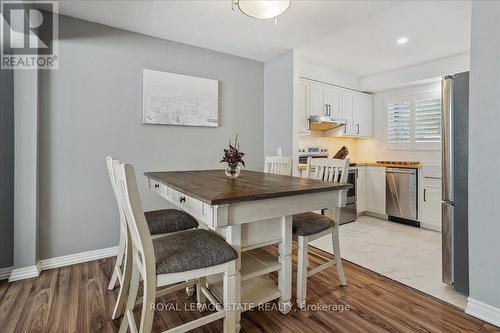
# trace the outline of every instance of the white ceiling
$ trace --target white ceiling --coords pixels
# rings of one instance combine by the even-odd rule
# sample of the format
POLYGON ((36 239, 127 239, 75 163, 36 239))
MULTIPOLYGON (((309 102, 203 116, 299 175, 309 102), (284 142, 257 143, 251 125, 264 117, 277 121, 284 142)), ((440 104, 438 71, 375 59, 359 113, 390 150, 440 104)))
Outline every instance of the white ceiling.
POLYGON ((199 1, 182 0, 178 1, 59 1, 59 12, 66 15, 149 35, 257 60, 266 61, 288 50, 296 48, 327 33, 374 14, 394 4, 389 1, 327 1, 293 0, 290 8, 279 20, 279 24, 275 26, 273 20, 259 20, 248 17, 236 10, 231 11, 231 0, 199 1))
POLYGON ((62 14, 157 37, 262 61, 266 61, 290 49, 299 49, 307 61, 340 71, 361 76, 398 68, 467 51, 469 47, 470 17, 470 2, 425 1, 408 3, 397 1, 364 1, 292 0, 292 6, 280 19, 276 27, 271 20, 256 20, 231 9, 231 0, 181 0, 175 1, 60 1, 58 11, 62 14), (404 47, 395 47, 395 40, 402 35, 408 36, 410 40, 404 47))
POLYGON ((369 18, 331 33, 319 39, 312 41, 301 48, 301 53, 304 59, 311 63, 326 66, 362 77, 370 75, 447 57, 469 51, 470 37, 470 1, 407 1, 399 4, 369 18), (403 45, 397 45, 396 40, 401 37, 408 37, 408 42, 403 45))

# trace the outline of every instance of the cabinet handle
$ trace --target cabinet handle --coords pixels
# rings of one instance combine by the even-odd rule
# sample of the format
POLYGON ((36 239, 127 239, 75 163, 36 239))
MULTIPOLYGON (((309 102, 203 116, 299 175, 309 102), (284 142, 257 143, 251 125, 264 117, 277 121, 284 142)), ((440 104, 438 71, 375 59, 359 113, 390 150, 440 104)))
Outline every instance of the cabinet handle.
POLYGON ((179 200, 182 204, 183 201, 184 203, 186 199, 185 196, 180 196, 179 200))
POLYGON ((325 104, 325 116, 328 116, 328 104, 325 104))
POLYGON ((156 184, 155 183, 154 188, 158 188, 161 186, 158 184, 156 184))
POLYGON ((343 126, 343 132, 345 135, 347 130, 345 129, 347 128, 347 124, 346 124, 344 125, 343 126))
POLYGON ((359 124, 355 124, 357 125, 357 134, 361 133, 360 132, 360 128, 359 124))
POLYGON ((331 116, 331 105, 329 105, 329 106, 328 110, 329 108, 328 115, 331 116))
POLYGON ((426 199, 426 190, 424 187, 423 196, 423 200, 425 203, 426 199))

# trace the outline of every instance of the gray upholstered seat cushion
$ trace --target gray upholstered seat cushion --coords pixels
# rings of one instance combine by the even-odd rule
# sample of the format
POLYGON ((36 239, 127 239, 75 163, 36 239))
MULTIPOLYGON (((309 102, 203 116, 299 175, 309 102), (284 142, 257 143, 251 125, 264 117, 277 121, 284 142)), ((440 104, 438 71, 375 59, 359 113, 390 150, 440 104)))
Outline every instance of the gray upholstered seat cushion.
POLYGON ((237 252, 223 239, 215 233, 202 229, 193 229, 153 239, 153 243, 156 259, 156 269, 158 274, 181 272, 213 266, 227 262, 236 259, 238 256, 237 252))
POLYGON ((149 230, 152 235, 156 234, 169 233, 190 229, 198 227, 197 221, 190 215, 182 211, 175 209, 164 209, 158 210, 145 212, 145 216, 148 224, 149 230))
POLYGON ((329 228, 334 226, 334 221, 326 216, 319 214, 311 212, 304 213, 293 215, 293 234, 301 236, 306 236, 315 234, 323 231, 329 228))

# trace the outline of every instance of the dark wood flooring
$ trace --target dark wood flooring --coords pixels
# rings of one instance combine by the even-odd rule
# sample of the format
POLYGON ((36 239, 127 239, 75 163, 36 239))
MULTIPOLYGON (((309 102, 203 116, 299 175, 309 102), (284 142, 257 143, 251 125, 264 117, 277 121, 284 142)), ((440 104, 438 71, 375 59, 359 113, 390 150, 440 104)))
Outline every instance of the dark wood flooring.
MULTIPOLYGON (((287 315, 283 315, 276 310, 268 311, 259 310, 246 312, 242 316, 242 332, 365 332, 369 333, 388 332, 453 332, 500 333, 500 329, 467 315, 463 311, 354 264, 343 261, 349 286, 340 289, 334 267, 310 278, 308 293, 309 304, 350 306, 349 311, 326 311, 319 309, 300 311, 295 308, 287 315)), ((110 317, 118 289, 111 291, 106 290, 114 260, 110 258, 46 271, 39 277, 12 283, 0 281, 0 333, 17 332, 116 332, 120 321, 112 321, 110 317)), ((165 311, 155 312, 154 332, 159 332, 203 315, 194 311, 165 311)), ((189 297, 182 291, 159 299, 163 303, 174 303, 181 309, 185 309, 185 304, 195 303, 195 296, 189 297)), ((200 332, 222 332, 222 324, 221 320, 195 331, 200 332)), ((310 262, 313 266, 319 262, 313 255, 310 262)), ((137 307, 136 311, 137 321, 140 311, 137 307)), ((269 248, 272 253, 276 248, 269 248)))

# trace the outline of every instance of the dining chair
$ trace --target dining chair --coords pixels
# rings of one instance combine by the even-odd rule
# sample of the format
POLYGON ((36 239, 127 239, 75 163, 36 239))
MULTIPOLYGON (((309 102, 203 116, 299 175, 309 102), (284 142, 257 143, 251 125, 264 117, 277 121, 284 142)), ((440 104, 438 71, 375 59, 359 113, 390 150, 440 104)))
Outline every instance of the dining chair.
MULTIPOLYGON (((298 242, 298 255, 296 297, 298 308, 304 308, 306 304, 307 292, 307 278, 332 266, 336 266, 341 286, 346 286, 347 284, 343 269, 340 251, 339 234, 339 227, 340 207, 333 210, 333 219, 321 214, 313 212, 309 212, 293 215, 293 225, 292 230, 294 239, 298 242), (332 236, 333 250, 335 258, 324 263, 312 269, 308 269, 309 264, 308 255, 308 248, 309 242, 329 234, 332 236)), ((306 173, 307 177, 320 180, 329 181, 336 183, 346 183, 348 174, 349 160, 322 158, 314 158, 309 157, 307 161, 306 173)), ((342 195, 347 195, 345 190, 342 195)))
POLYGON ((203 229, 194 229, 177 232, 153 239, 150 233, 140 199, 133 167, 129 164, 113 163, 114 170, 119 199, 124 209, 132 260, 132 272, 125 311, 119 330, 120 333, 125 333, 130 326, 131 332, 147 333, 151 332, 156 302, 156 288, 166 286, 185 281, 218 274, 223 274, 223 305, 219 304, 217 300, 206 286, 201 287, 202 293, 214 304, 216 312, 167 330, 166 332, 186 332, 214 321, 223 318, 224 332, 234 333, 236 328, 236 280, 235 275, 237 271, 236 261, 238 254, 228 243, 216 233, 203 229), (136 304, 136 299, 141 276, 143 281, 142 309, 139 329, 135 322, 133 311, 136 304))
MULTIPOLYGON (((119 161, 113 160, 111 156, 106 156, 106 163, 112 187, 118 207, 120 226, 119 249, 112 275, 108 286, 108 290, 114 290, 117 280, 120 288, 113 312, 112 317, 115 320, 123 314, 123 309, 125 304, 127 287, 129 283, 130 274, 126 274, 125 269, 127 250, 127 228, 124 210, 119 200, 114 173, 113 163, 119 163, 119 161)), ((159 237, 169 233, 196 228, 198 227, 198 223, 195 218, 184 212, 176 209, 163 209, 159 210, 145 212, 145 215, 149 231, 153 237, 159 237)), ((194 291, 193 283, 189 282, 185 285, 188 295, 192 295, 194 291)))
POLYGON ((268 173, 291 176, 292 168, 292 156, 266 156, 265 163, 264 172, 268 173))

